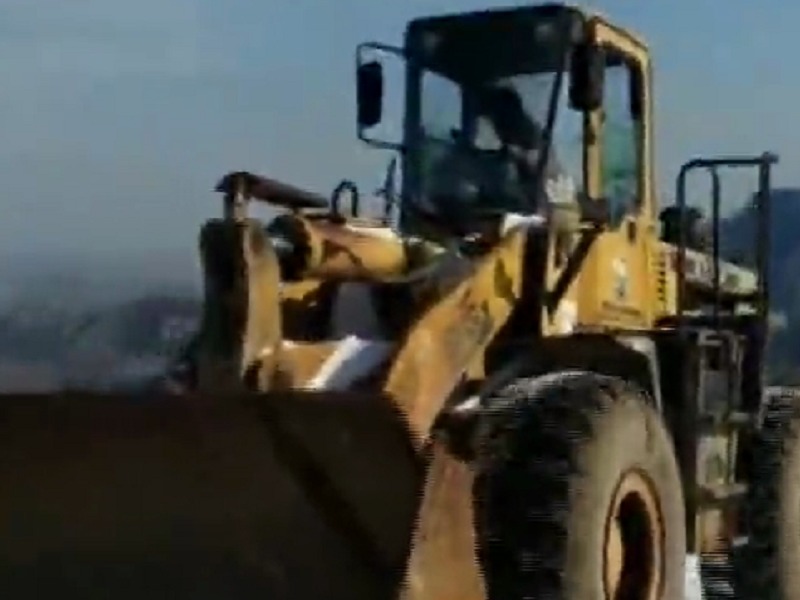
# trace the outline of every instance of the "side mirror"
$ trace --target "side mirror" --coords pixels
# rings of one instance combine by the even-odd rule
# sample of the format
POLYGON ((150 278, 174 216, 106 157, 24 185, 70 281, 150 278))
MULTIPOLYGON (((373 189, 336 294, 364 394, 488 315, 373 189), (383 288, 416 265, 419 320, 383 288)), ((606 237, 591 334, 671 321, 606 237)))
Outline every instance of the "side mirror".
POLYGON ((359 128, 371 128, 381 122, 383 109, 384 81, 382 64, 376 60, 359 65, 357 69, 357 115, 359 128))
POLYGON ((357 135, 360 140, 376 148, 394 150, 401 150, 404 136, 402 128, 404 120, 403 106, 405 102, 406 60, 402 49, 375 42, 368 42, 358 45, 356 55, 356 69, 357 135))
POLYGON ((570 83, 569 96, 570 104, 573 108, 586 112, 592 111, 601 107, 603 103, 604 87, 604 78, 606 67, 606 56, 602 48, 593 44, 581 44, 573 50, 570 73, 570 83))

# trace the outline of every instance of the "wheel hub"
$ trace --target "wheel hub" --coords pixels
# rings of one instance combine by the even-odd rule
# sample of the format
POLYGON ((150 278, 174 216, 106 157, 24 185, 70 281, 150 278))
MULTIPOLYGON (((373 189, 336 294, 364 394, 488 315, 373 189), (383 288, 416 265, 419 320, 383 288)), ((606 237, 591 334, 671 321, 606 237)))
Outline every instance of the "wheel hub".
POLYGON ((606 522, 604 550, 605 582, 605 599, 610 600, 659 600, 663 585, 664 529, 661 511, 653 485, 646 475, 636 470, 632 470, 623 474, 614 494, 606 522))

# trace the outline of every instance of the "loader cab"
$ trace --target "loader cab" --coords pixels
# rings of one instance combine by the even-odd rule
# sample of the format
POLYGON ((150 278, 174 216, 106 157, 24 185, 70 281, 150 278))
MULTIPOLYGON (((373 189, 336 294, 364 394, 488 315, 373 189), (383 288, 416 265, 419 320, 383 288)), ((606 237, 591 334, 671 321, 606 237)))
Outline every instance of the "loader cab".
POLYGON ((403 232, 425 237, 471 233, 489 221, 500 221, 509 214, 552 216, 556 208, 578 213, 577 226, 570 217, 564 252, 549 252, 546 279, 554 288, 552 306, 567 298, 579 322, 627 327, 647 327, 653 323, 655 276, 649 263, 655 220, 652 200, 650 66, 647 48, 637 38, 599 17, 569 6, 548 4, 538 6, 422 18, 409 23, 403 49, 393 49, 381 44, 363 44, 359 49, 358 86, 359 138, 376 146, 398 150, 402 157, 403 179, 399 226, 403 232), (406 61, 403 139, 395 143, 369 138, 370 128, 383 119, 380 62, 369 58, 371 50, 393 53, 406 61), (500 140, 482 101, 488 88, 514 92, 524 108, 516 128, 518 140, 500 140), (587 229, 612 234, 597 236, 592 251, 583 253, 565 274, 570 255, 580 250, 579 236, 587 229), (522 147, 528 163, 522 169, 512 146, 522 147), (578 273, 582 281, 577 287, 571 285, 578 273), (571 286, 571 299, 564 295, 571 286))
MULTIPOLYGON (((557 191, 575 196, 584 184, 581 111, 569 107, 567 76, 572 48, 585 37, 585 22, 580 12, 555 5, 531 8, 486 11, 417 19, 407 26, 404 49, 395 51, 406 58, 403 139, 398 145, 403 161, 402 205, 399 217, 401 230, 417 233, 432 222, 461 224, 469 229, 472 220, 509 213, 536 213, 544 185, 538 185, 545 175, 560 175, 571 180, 557 191), (521 173, 506 148, 509 138, 532 156, 525 173, 521 173)), ((376 142, 364 134, 371 124, 382 118, 374 63, 362 62, 359 68, 359 134, 366 142, 376 142)))
POLYGON ((583 38, 582 21, 576 12, 545 7, 425 19, 411 23, 406 36, 406 54, 409 59, 406 100, 404 197, 406 209, 401 214, 401 227, 415 231, 421 213, 449 220, 467 221, 466 228, 471 229, 470 217, 491 217, 512 213, 532 214, 538 212, 546 194, 544 179, 567 181, 557 191, 574 197, 583 186, 580 112, 569 109, 565 74, 569 66, 570 48, 583 38), (530 153, 531 159, 523 170, 507 151, 507 145, 530 153))
MULTIPOLYGON (((597 199, 603 195, 600 172, 605 171, 606 187, 627 186, 632 196, 641 190, 629 172, 646 167, 640 157, 641 138, 620 130, 639 126, 647 96, 643 71, 648 68, 646 53, 630 36, 577 9, 556 4, 515 9, 493 10, 416 19, 408 24, 403 50, 372 42, 359 46, 358 89, 358 130, 360 139, 377 147, 399 150, 403 160, 404 223, 414 222, 414 213, 438 214, 473 209, 477 211, 536 212, 538 197, 521 197, 504 151, 507 142, 485 98, 494 92, 515 97, 521 110, 510 110, 508 101, 499 111, 517 122, 505 124, 516 139, 510 141, 536 152, 540 165, 534 164, 533 177, 543 178, 550 163, 559 163, 561 174, 573 179, 574 195, 597 199), (371 50, 401 55, 406 62, 403 140, 393 141, 371 138, 368 131, 383 119, 383 82, 380 61, 367 58, 371 50), (608 164, 602 164, 589 154, 604 145, 608 164), (596 143, 603 116, 610 120, 605 132, 606 142, 596 143), (443 174, 443 163, 455 168, 443 174)), ((611 207, 617 215, 626 211, 621 201, 611 207)))

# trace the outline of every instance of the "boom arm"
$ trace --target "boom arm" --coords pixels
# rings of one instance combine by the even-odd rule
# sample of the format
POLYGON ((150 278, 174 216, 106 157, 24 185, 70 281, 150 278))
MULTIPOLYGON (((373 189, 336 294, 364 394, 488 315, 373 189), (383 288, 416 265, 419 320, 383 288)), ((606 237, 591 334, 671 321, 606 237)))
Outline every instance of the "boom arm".
POLYGON ((470 271, 462 280, 424 313, 407 334, 395 359, 384 390, 406 417, 418 444, 424 443, 434 421, 466 370, 485 350, 511 315, 520 295, 526 233, 524 227, 518 226, 510 231, 492 251, 471 265, 470 271))

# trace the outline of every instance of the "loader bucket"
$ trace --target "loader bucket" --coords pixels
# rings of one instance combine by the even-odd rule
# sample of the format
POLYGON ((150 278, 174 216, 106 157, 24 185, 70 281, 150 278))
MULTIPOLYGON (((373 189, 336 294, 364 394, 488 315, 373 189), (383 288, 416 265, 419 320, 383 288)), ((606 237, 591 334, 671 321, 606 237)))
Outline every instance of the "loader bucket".
POLYGON ((450 457, 426 461, 414 453, 402 419, 383 398, 354 393, 289 393, 216 397, 184 396, 33 395, 0 397, 0 589, 5 597, 20 599, 166 598, 369 599, 451 597, 441 587, 460 575, 447 572, 447 563, 430 563, 431 553, 448 545, 463 553, 464 539, 472 534, 468 511, 452 508, 448 495, 464 497, 461 507, 469 506, 469 479, 450 457), (435 538, 414 529, 418 518, 437 532, 435 538), (438 472, 439 481, 426 482, 425 472, 438 472), (412 537, 421 550, 411 553, 412 537), (428 574, 432 565, 445 572, 428 574))

